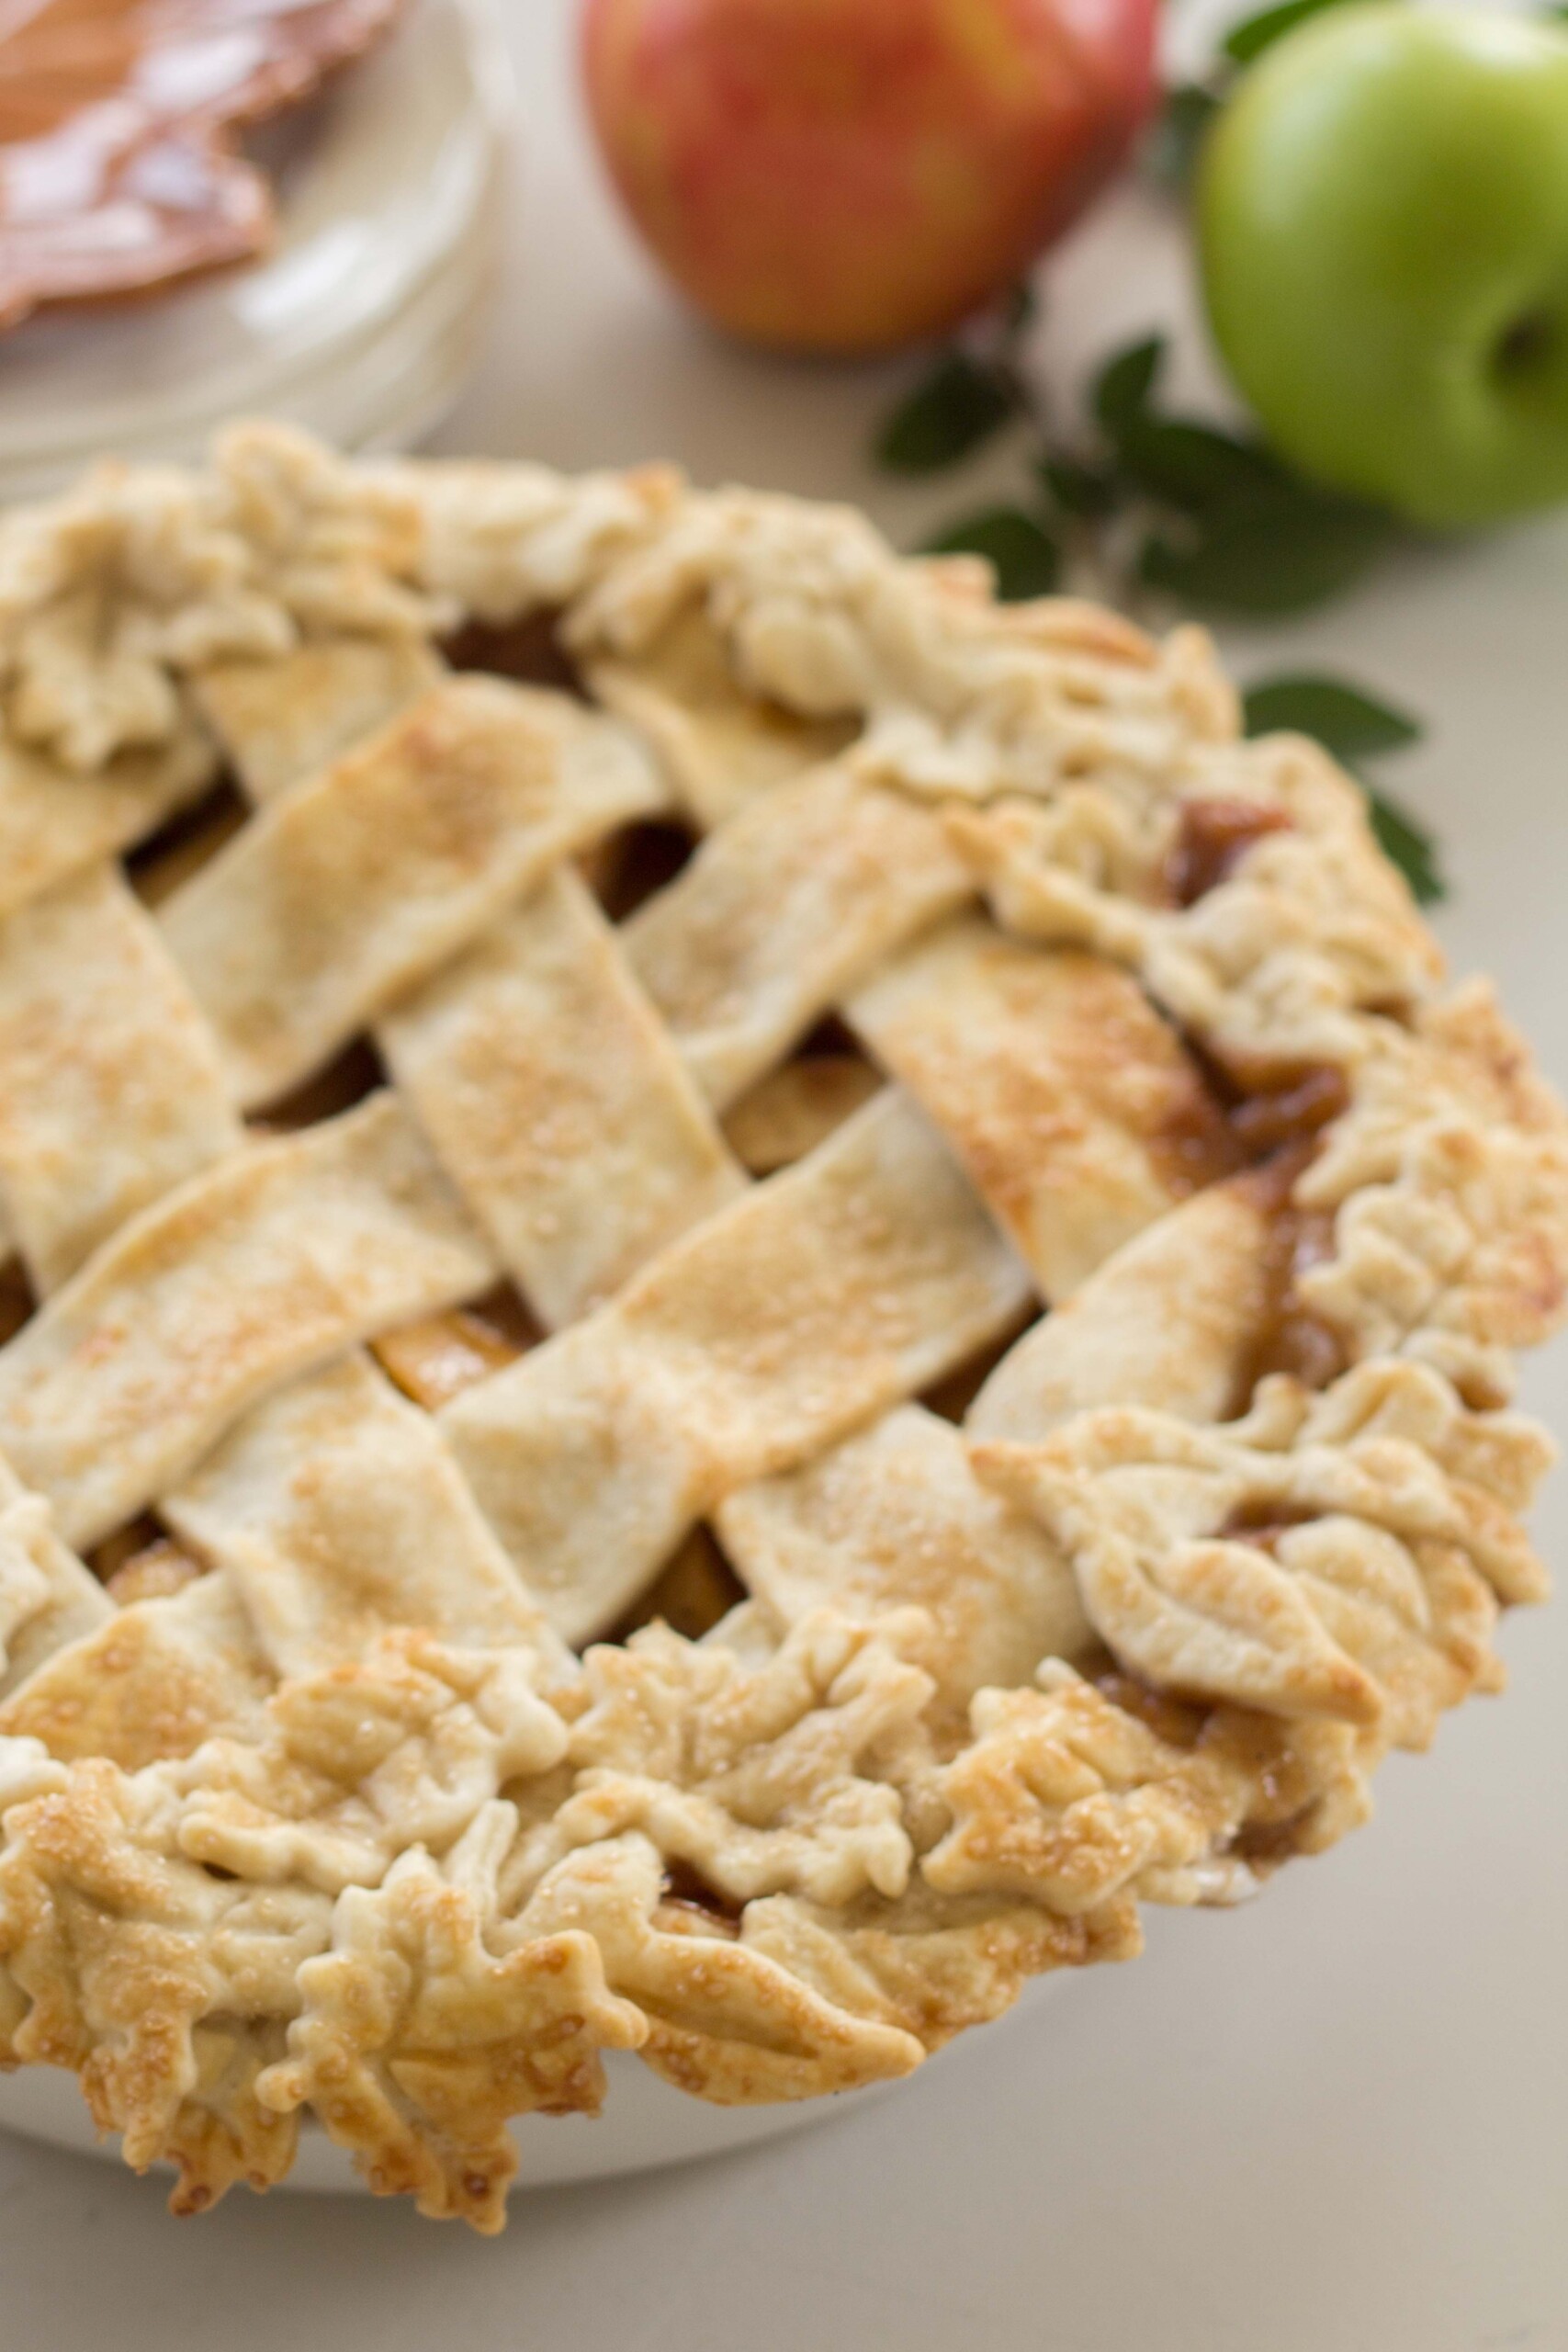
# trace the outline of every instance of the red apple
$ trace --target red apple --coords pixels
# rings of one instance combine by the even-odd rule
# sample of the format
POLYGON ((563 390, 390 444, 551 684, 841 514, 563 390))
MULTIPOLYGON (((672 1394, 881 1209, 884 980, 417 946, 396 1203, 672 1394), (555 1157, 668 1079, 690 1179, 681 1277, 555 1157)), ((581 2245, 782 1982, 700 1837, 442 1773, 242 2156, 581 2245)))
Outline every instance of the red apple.
POLYGON ((587 0, 583 43, 592 114, 612 173, 637 224, 690 300, 729 331, 774 346, 832 353, 871 352, 942 333, 1009 285, 1081 209, 1119 164, 1153 102, 1156 0, 587 0))

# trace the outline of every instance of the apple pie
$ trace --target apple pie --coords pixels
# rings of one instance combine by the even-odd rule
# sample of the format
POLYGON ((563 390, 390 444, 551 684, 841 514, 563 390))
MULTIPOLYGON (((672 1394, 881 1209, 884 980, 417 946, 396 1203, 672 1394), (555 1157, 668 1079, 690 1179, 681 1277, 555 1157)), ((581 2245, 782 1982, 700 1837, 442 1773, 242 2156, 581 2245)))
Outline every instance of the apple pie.
POLYGON ((306 2123, 349 2149, 375 2188, 494 2231, 516 2161, 510 2119, 594 2110, 610 2050, 714 2102, 794 2101, 900 2077, 1044 1972, 1134 1954, 1144 1903, 1230 1905, 1363 1821, 1381 1759, 1428 1745, 1446 1709, 1501 1685, 1496 1621, 1547 1583, 1520 1524, 1551 1447, 1510 1405, 1516 1356, 1560 1321, 1568 1259, 1568 1125, 1484 983, 1453 987, 1349 780, 1303 739, 1241 740, 1236 696, 1192 628, 1162 641, 1080 602, 998 605, 982 566, 898 559, 855 513, 640 472, 569 480, 527 464, 346 462, 286 429, 236 427, 201 471, 107 469, 0 529, 0 2060, 69 2067, 133 2166, 174 2163, 179 2211, 283 2177, 306 2123))

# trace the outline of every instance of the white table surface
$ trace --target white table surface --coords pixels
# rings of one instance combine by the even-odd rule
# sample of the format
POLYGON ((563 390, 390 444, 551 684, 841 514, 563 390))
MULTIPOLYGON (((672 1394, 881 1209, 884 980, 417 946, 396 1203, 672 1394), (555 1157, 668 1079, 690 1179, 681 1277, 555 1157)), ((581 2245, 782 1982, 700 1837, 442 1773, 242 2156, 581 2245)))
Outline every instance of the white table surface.
MULTIPOLYGON (((522 2198, 497 2245, 364 2200, 235 2197, 198 2223, 168 2222, 157 2183, 0 2139, 0 2352, 161 2352, 198 2342, 233 2352, 590 2347, 590 2352, 1541 2352, 1568 2348, 1568 1605, 1506 1628, 1512 1693, 1450 1718, 1433 1757, 1387 1768, 1374 1824, 1325 1859, 1292 1869, 1243 1913, 1153 1915, 1144 1960, 1073 1981, 1035 2013, 972 2041, 890 2098, 771 2150, 615 2186, 522 2198)), ((504 0, 522 76, 528 166, 492 347, 441 446, 582 465, 672 455, 699 475, 863 499, 904 535, 953 495, 889 494, 859 455, 893 373, 779 367, 726 350, 680 315, 655 282, 595 182, 570 73, 571 0, 504 0)), ((1565 939, 1568 521, 1406 563, 1311 626, 1232 646, 1243 675, 1303 658, 1351 667, 1430 714, 1437 738, 1398 777, 1442 828, 1461 892, 1441 923, 1458 966, 1493 967, 1557 1076, 1568 1075, 1568 948, 1565 939)), ((1044 346, 1067 373, 1118 333, 1185 310, 1172 235, 1145 198, 1102 214, 1055 266, 1044 346)), ((1568 1430, 1562 1356, 1532 1368, 1529 1399, 1568 1430)), ((1539 1521, 1547 1557, 1563 1558, 1568 1473, 1539 1521)))

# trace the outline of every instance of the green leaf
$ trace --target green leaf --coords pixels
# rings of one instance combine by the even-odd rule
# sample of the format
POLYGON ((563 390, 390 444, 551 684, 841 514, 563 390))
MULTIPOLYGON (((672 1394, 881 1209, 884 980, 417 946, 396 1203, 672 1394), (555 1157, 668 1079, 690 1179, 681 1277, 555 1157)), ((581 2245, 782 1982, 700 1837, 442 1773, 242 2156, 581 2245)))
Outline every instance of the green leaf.
POLYGON ((1115 511, 1121 497, 1120 486, 1111 472, 1065 456, 1048 456, 1041 459, 1038 469, 1043 483, 1064 514, 1083 521, 1100 521, 1115 511))
POLYGON ((1275 615, 1300 612, 1340 594, 1362 576, 1388 543, 1394 527, 1390 517, 1374 509, 1319 495, 1284 476, 1278 484, 1224 501, 1204 515, 1190 537, 1174 540, 1157 533, 1144 545, 1138 567, 1143 582, 1189 604, 1239 613, 1275 615))
POLYGON ((1404 874, 1418 904, 1427 905, 1441 902, 1450 893, 1434 837, 1400 805, 1366 785, 1372 830, 1386 855, 1404 874))
POLYGON ((1329 8, 1346 4, 1346 0, 1280 0, 1280 4, 1271 6, 1233 27, 1222 44, 1224 54, 1238 64, 1247 65, 1302 23, 1329 8))
MULTIPOLYGON (((1314 737, 1354 775, 1359 761, 1402 750, 1421 740, 1426 729, 1416 718, 1338 679, 1316 673, 1277 676, 1252 688, 1244 698, 1246 730, 1249 738, 1282 729, 1314 737)), ((1385 854, 1405 876, 1419 904, 1440 901, 1448 893, 1434 837, 1401 805, 1357 776, 1368 797, 1371 826, 1385 854)))
POLYGON ((1313 737, 1347 765, 1404 749, 1422 740, 1426 729, 1418 719, 1337 678, 1316 673, 1280 675, 1252 687, 1244 699, 1246 731, 1250 736, 1290 730, 1313 737))
POLYGON ((1117 435, 1117 454, 1122 469, 1142 491, 1192 514, 1201 514, 1222 501, 1246 499, 1258 493, 1274 493, 1288 480, 1280 465, 1259 442, 1243 440, 1213 427, 1189 420, 1159 418, 1145 413, 1128 417, 1117 435))
POLYGON ((928 543, 926 551, 933 554, 971 553, 988 559, 996 572, 998 594, 1005 601, 1023 601, 1052 593, 1060 572, 1060 552, 1055 543, 1034 517, 1017 507, 997 506, 979 511, 947 528, 928 543))
POLYGON ((1020 410, 1020 390, 1005 373, 955 349, 945 353, 886 421, 874 445, 877 462, 887 470, 914 475, 932 474, 953 465, 978 447, 1020 410))
POLYGON ((1150 175, 1169 187, 1183 189, 1192 181, 1204 139, 1224 102, 1219 94, 1199 83, 1174 87, 1168 95, 1163 109, 1149 135, 1144 153, 1145 168, 1150 175))
POLYGON ((1165 362, 1168 340, 1161 334, 1142 340, 1114 355, 1102 369, 1093 387, 1092 404, 1095 416, 1114 440, 1133 421, 1143 417, 1165 362))
POLYGON ((1026 278, 1013 283, 1004 300, 1001 320, 1003 334, 1010 340, 1016 340, 1033 323, 1038 314, 1038 298, 1032 283, 1026 278))

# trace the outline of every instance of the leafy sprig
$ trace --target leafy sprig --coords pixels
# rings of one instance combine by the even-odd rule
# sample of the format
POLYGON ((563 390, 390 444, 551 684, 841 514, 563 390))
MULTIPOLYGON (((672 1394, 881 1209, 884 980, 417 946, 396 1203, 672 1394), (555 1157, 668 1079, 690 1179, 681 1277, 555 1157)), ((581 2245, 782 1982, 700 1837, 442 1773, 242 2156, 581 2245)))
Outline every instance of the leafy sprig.
POLYGON ((1291 673, 1271 678, 1254 686, 1244 697, 1245 729, 1249 738, 1276 731, 1293 731, 1316 739, 1360 784, 1367 793, 1372 827, 1385 853, 1405 876, 1418 902, 1430 905, 1448 895, 1435 839, 1409 811, 1366 778, 1364 763, 1412 747, 1422 740, 1426 729, 1418 719, 1338 679, 1316 673, 1291 673))
POLYGON ((1106 450, 1106 470, 1121 506, 1142 512, 1134 570, 1141 583, 1198 607, 1274 616, 1304 609, 1345 591, 1364 573, 1396 534, 1391 516, 1310 484, 1255 436, 1233 433, 1201 421, 1161 413, 1155 403, 1166 356, 1165 341, 1155 337, 1113 358, 1100 376, 1092 402, 1106 450))
POLYGON ((1035 401, 1022 364, 1022 343, 1036 312, 1032 289, 1021 284, 1011 290, 998 316, 980 323, 971 341, 943 349, 930 370, 886 419, 876 439, 875 457, 883 469, 910 477, 940 472, 976 451, 1014 418, 1032 416, 1035 401))
POLYGON ((978 510, 928 540, 925 551, 932 554, 970 553, 985 557, 992 564, 1000 595, 1007 601, 1023 601, 1051 594, 1060 584, 1062 548, 1039 518, 1018 507, 1000 504, 978 510))
MULTIPOLYGON (((1346 592, 1395 541, 1399 526, 1383 511, 1341 497, 1299 477, 1259 436, 1168 411, 1159 400, 1168 354, 1164 337, 1145 337, 1111 356, 1089 387, 1082 415, 1068 435, 1052 430, 1026 381, 1020 344, 1029 313, 1016 303, 985 343, 942 353, 885 425, 876 447, 881 462, 901 472, 932 476, 962 461, 1008 425, 1027 422, 1035 438, 1027 487, 1013 503, 994 503, 955 519, 925 543, 927 553, 977 553, 990 561, 1003 598, 1024 599, 1052 593, 1073 562, 1123 603, 1155 592, 1189 608, 1279 619, 1346 592)), ((1379 841, 1426 904, 1445 891, 1434 842, 1410 813, 1367 783, 1362 763, 1407 747, 1421 734, 1417 721, 1334 679, 1308 676, 1270 680, 1247 699, 1248 732, 1286 728, 1314 735, 1365 785, 1379 841)))
POLYGON ((1015 388, 988 361, 956 347, 943 354, 925 379, 886 421, 875 444, 878 462, 888 470, 916 477, 940 471, 982 446, 1020 408, 1015 388))
POLYGON ((1042 425, 1012 356, 1002 374, 994 360, 945 351, 884 427, 877 447, 881 462, 931 476, 969 456, 1009 422, 1028 414, 1039 435, 1029 489, 1021 498, 957 518, 931 544, 941 550, 971 549, 992 559, 1006 598, 1044 594, 1070 553, 1085 556, 1121 590, 1155 589, 1196 607, 1270 616, 1301 610, 1349 588, 1393 540, 1398 526, 1385 513, 1307 483, 1258 438, 1163 410, 1156 401, 1167 357, 1165 340, 1152 336, 1114 355, 1093 383, 1085 423, 1072 438, 1058 438, 1042 425))

